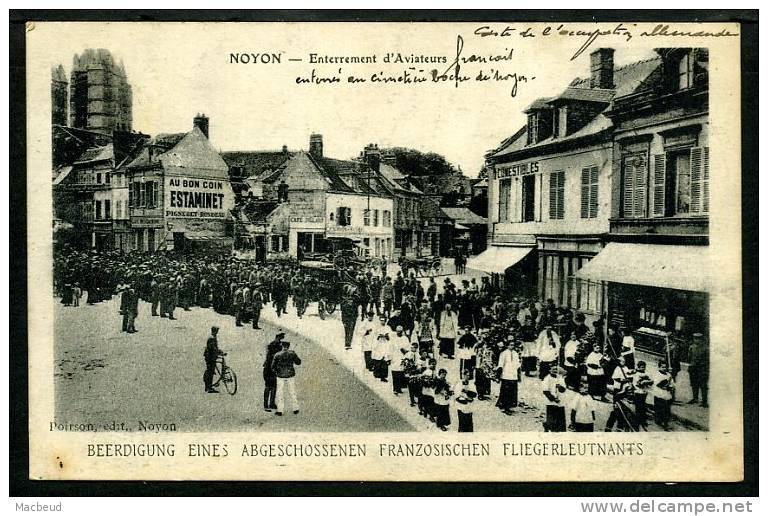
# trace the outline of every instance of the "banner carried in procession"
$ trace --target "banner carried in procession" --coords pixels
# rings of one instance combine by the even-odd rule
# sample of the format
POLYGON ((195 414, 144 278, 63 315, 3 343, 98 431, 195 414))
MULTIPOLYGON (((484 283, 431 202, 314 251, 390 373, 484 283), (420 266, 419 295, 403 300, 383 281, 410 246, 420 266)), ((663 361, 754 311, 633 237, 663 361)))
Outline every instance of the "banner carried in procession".
POLYGON ((180 177, 165 177, 165 201, 164 208, 166 217, 181 218, 225 219, 230 211, 234 206, 234 194, 228 181, 213 179, 203 179, 180 177))

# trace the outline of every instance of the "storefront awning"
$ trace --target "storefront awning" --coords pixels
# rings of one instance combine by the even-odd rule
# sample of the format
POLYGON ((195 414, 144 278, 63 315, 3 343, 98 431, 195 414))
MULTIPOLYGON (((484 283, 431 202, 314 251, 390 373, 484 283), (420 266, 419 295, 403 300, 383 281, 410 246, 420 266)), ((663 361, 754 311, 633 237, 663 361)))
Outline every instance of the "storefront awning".
POLYGON ((576 273, 576 277, 596 281, 602 281, 701 292, 707 292, 709 288, 709 259, 707 246, 662 245, 654 244, 610 243, 576 273))
POLYGON ((504 273, 506 269, 513 266, 527 256, 534 248, 532 247, 510 247, 492 246, 476 257, 469 258, 467 262, 467 267, 477 270, 489 273, 504 273))

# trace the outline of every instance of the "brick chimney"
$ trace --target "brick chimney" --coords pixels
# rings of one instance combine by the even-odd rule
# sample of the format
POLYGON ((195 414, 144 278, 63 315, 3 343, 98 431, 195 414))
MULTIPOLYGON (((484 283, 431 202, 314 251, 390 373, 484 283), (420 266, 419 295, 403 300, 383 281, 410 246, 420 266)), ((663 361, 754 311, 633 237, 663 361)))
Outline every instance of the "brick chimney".
POLYGON ((323 138, 321 134, 313 133, 310 135, 309 148, 309 152, 312 157, 317 158, 323 158, 323 138))
POLYGON ((377 144, 368 144, 364 149, 364 157, 366 162, 370 168, 377 172, 380 170, 381 154, 377 144))
POLYGON ((590 54, 590 88, 610 89, 614 88, 614 62, 613 57, 614 53, 614 49, 608 48, 600 48, 590 54))
POLYGON ((193 126, 199 128, 201 132, 205 135, 206 138, 209 138, 209 118, 204 114, 198 113, 193 122, 193 126))

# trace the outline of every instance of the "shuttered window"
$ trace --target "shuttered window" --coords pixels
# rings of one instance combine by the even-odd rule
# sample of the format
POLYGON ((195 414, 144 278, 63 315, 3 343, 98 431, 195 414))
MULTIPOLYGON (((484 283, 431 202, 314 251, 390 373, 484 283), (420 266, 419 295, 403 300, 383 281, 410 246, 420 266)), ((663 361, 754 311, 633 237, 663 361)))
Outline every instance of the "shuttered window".
POLYGON ((638 153, 626 156, 623 160, 622 173, 622 189, 623 201, 622 206, 623 216, 627 218, 642 218, 646 216, 647 180, 647 161, 645 153, 638 153))
POLYGON ((688 149, 676 150, 654 156, 652 193, 653 217, 659 217, 681 215, 706 215, 709 211, 709 147, 693 147, 688 149))
POLYGON ((565 175, 564 171, 555 171, 550 174, 549 193, 549 219, 564 219, 564 197, 565 175))
POLYGON ((695 147, 690 150, 690 208, 689 213, 696 215, 708 214, 709 208, 709 152, 708 147, 695 147))
POLYGON ((666 193, 667 189, 666 184, 667 177, 666 164, 666 154, 658 154, 654 156, 652 187, 652 202, 653 208, 652 213, 654 217, 664 217, 667 213, 666 193))
POLYGON ((509 207, 511 188, 511 179, 505 179, 500 181, 499 186, 499 211, 498 222, 507 222, 509 219, 509 207))
POLYGON ((581 218, 596 218, 598 213, 598 166, 592 166, 582 169, 581 175, 581 218))

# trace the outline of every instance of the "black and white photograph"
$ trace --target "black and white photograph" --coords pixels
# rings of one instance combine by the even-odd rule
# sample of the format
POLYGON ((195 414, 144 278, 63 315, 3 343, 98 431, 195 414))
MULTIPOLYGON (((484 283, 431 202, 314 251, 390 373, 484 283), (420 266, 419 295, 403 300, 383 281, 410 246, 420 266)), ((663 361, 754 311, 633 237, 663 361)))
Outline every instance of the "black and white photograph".
POLYGON ((531 460, 531 480, 547 473, 547 458, 581 457, 564 466, 558 479, 601 479, 588 465, 623 460, 638 464, 612 480, 731 479, 740 474, 741 369, 741 324, 738 118, 738 24, 570 23, 553 23, 387 23, 39 23, 27 35, 30 86, 29 151, 38 169, 29 168, 30 296, 46 300, 30 310, 31 330, 47 340, 31 341, 31 435, 49 441, 56 452, 92 467, 37 464, 40 478, 165 478, 161 470, 178 459, 181 478, 194 478, 193 464, 205 465, 216 478, 244 479, 246 464, 277 459, 315 479, 339 465, 315 465, 328 456, 353 464, 377 463, 359 478, 416 467, 417 456, 461 460, 461 480, 504 478, 509 459, 531 460), (676 460, 674 451, 700 449, 701 459, 722 465, 710 471, 676 460), (116 471, 115 464, 145 464, 146 470, 116 471))

